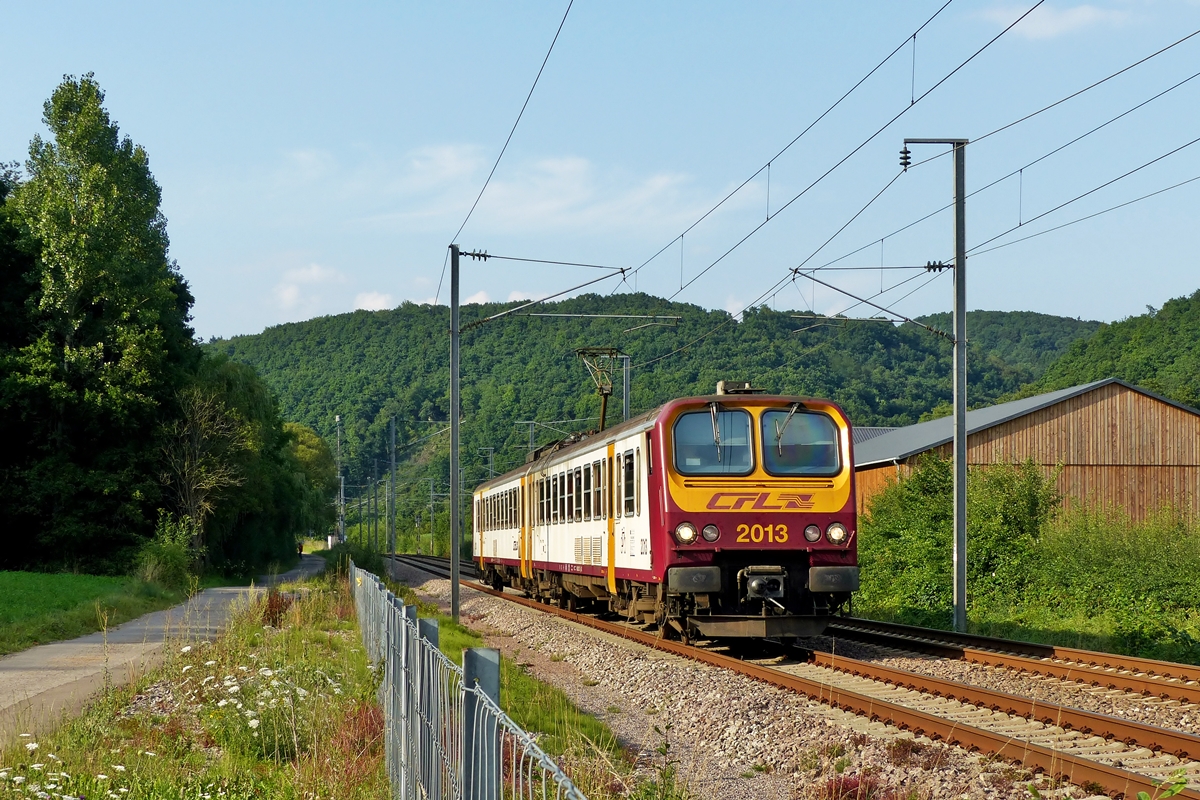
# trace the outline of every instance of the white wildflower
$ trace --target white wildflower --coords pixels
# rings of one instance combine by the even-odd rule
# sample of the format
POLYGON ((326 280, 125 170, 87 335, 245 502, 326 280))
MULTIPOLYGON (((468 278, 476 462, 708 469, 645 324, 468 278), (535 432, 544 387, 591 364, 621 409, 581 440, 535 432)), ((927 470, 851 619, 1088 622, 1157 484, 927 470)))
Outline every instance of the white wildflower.
POLYGON ((191 651, 192 647, 191 645, 187 645, 183 647, 182 647, 180 651, 182 653, 187 653, 191 651))
POLYGON ((23 776, 17 776, 12 779, 14 784, 20 785, 25 782, 26 778, 23 776))
POLYGON ((18 736, 21 738, 31 738, 33 734, 27 733, 22 733, 18 736))
POLYGON ((266 677, 270 677, 274 674, 272 670, 264 667, 259 670, 259 674, 266 677))
POLYGON ((235 694, 239 692, 241 687, 235 684, 227 688, 230 694, 235 694))
POLYGON ((260 724, 260 720, 256 719, 250 719, 248 725, 253 729, 258 728, 260 724))
POLYGON ((297 694, 301 697, 306 697, 310 693, 304 689, 300 687, 296 687, 297 694))
POLYGON ((156 757, 157 753, 150 751, 144 751, 144 755, 152 757, 156 757))
POLYGON ((126 767, 122 765, 113 765, 113 769, 118 772, 122 772, 126 771, 126 767))
POLYGON ((201 684, 202 686, 206 684, 210 681, 216 680, 214 676, 208 676, 203 680, 201 684))
POLYGON ((96 777, 99 780, 107 780, 108 778, 109 777, 105 774, 97 774, 96 777))
POLYGON ((247 667, 238 665, 238 669, 244 672, 248 672, 249 670, 247 667))
POLYGON ((48 754, 46 757, 50 760, 56 761, 57 762, 61 762, 60 758, 54 754, 48 754))
POLYGON ((42 770, 46 764, 42 763, 36 763, 31 765, 31 768, 37 770, 42 770))
POLYGON ((209 660, 204 663, 205 666, 214 666, 217 662, 214 660, 209 660))
POLYGON ((218 707, 223 707, 227 705, 229 701, 226 699, 221 699, 217 704, 218 707))
POLYGON ((271 687, 276 687, 280 686, 280 682, 277 680, 273 680, 269 683, 271 687))
POLYGON ((32 752, 38 749, 39 745, 35 742, 29 742, 24 745, 28 752, 32 752))
POLYGON ((182 673, 185 673, 193 668, 193 665, 185 665, 182 669, 182 673))

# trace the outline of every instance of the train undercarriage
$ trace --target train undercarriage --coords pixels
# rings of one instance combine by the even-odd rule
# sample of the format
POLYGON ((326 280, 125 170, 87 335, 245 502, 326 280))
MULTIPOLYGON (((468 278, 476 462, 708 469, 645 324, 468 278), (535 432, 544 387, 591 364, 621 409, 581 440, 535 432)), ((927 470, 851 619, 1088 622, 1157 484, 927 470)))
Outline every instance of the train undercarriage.
POLYGON ((634 623, 654 626, 670 638, 682 640, 733 638, 772 638, 787 639, 820 635, 834 615, 849 610, 852 591, 858 587, 857 567, 811 567, 805 562, 765 565, 729 560, 721 564, 701 567, 677 567, 669 570, 665 583, 651 583, 617 579, 615 592, 611 591, 605 577, 534 570, 530 577, 522 577, 514 566, 487 564, 479 579, 498 591, 506 586, 523 592, 528 597, 571 610, 610 614, 634 623))

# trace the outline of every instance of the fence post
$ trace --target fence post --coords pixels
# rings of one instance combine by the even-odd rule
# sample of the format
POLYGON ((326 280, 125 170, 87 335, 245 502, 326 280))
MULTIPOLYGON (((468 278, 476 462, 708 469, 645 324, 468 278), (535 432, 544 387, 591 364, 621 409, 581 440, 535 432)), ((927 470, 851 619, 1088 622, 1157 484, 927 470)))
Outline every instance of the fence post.
POLYGON ((463 795, 466 800, 497 800, 500 796, 501 771, 498 720, 489 719, 482 711, 475 688, 485 694, 498 706, 500 702, 500 658, 498 650, 490 648, 470 648, 463 651, 463 683, 464 693, 462 741, 463 745, 463 795))

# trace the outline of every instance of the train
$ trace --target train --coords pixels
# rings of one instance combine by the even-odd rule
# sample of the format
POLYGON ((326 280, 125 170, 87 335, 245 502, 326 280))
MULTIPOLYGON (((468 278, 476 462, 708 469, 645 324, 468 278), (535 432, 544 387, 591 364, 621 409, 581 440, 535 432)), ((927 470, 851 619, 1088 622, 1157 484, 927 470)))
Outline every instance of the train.
POLYGON ((785 640, 820 635, 832 617, 847 610, 858 587, 857 524, 851 423, 841 408, 829 400, 762 393, 745 382, 721 381, 714 395, 679 398, 602 431, 575 434, 530 452, 524 465, 479 485, 473 492, 472 556, 479 581, 499 590, 507 586, 563 608, 604 612, 638 624, 656 626, 667 637, 689 642, 701 639, 756 638, 785 640))

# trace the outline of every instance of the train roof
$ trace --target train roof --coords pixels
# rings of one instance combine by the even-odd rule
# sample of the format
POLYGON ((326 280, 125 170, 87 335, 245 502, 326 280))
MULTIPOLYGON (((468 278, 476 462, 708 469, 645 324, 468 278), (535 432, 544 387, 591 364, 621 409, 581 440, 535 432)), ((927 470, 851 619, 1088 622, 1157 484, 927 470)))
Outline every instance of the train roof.
POLYGON ((559 441, 550 443, 532 451, 534 457, 520 466, 495 477, 476 486, 472 493, 486 490, 495 486, 508 483, 520 476, 568 459, 573 455, 595 448, 601 442, 613 441, 633 432, 649 428, 664 410, 681 405, 715 402, 731 402, 735 399, 752 400, 757 404, 807 402, 831 403, 832 401, 816 398, 785 395, 754 394, 715 394, 678 398, 608 428, 601 432, 593 431, 578 433, 559 441))

